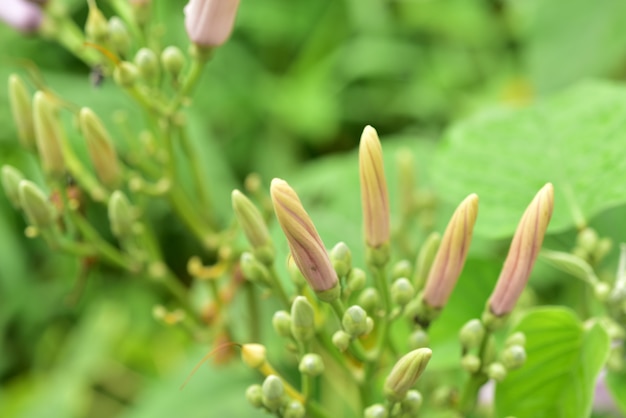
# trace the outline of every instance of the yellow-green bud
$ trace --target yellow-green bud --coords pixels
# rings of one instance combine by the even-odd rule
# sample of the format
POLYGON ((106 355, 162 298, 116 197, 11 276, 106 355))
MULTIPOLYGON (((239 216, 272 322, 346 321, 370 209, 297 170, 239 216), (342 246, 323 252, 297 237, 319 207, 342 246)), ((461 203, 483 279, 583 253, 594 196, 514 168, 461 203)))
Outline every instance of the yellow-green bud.
POLYGON ((507 338, 505 342, 505 346, 507 347, 515 345, 525 346, 526 342, 526 338, 524 333, 522 332, 516 332, 507 337, 507 338))
POLYGON ((19 191, 19 185, 22 180, 24 180, 24 177, 20 171, 13 167, 5 164, 2 168, 2 186, 8 199, 16 210, 20 208, 19 191))
POLYGON ((417 257, 415 273, 414 272, 413 280, 416 290, 421 290, 425 283, 430 269, 437 253, 441 240, 441 235, 437 232, 432 232, 427 238, 421 247, 417 257))
POLYGON ((332 340, 333 344, 337 347, 339 351, 343 352, 347 350, 352 338, 348 333, 342 330, 339 330, 333 334, 332 340))
POLYGON ((122 174, 117 154, 110 136, 99 117, 89 108, 82 108, 79 114, 79 122, 81 131, 86 140, 87 149, 94 166, 96 174, 99 179, 104 185, 110 189, 116 188, 121 181, 122 174))
POLYGON ((608 300, 612 290, 610 285, 606 283, 602 282, 598 282, 593 285, 594 294, 597 300, 601 302, 605 302, 608 300))
POLYGON ((365 287, 366 281, 366 276, 365 272, 361 269, 357 268, 352 268, 349 273, 347 277, 347 287, 350 292, 356 292, 361 290, 365 287))
POLYGON ((132 234, 134 221, 133 211, 132 207, 123 192, 118 190, 113 192, 108 203, 108 214, 111 231, 117 238, 121 239, 129 236, 132 234))
POLYGON ((597 232, 591 228, 587 227, 580 231, 576 239, 577 245, 583 249, 588 253, 592 253, 595 249, 597 245, 599 238, 597 232))
POLYGON ((161 54, 161 62, 164 69, 171 75, 173 79, 177 79, 185 65, 185 57, 179 48, 175 46, 169 46, 165 48, 161 54))
POLYGON ((342 321, 342 325, 344 330, 349 334, 354 337, 358 337, 367 333, 368 327, 366 319, 367 319, 367 312, 361 307, 357 305, 353 305, 346 310, 343 316, 342 321))
POLYGON ((489 378, 494 380, 499 383, 503 381, 506 377, 507 373, 507 369, 500 363, 496 362, 489 365, 487 372, 489 378))
POLYGON ((595 262, 600 261, 612 250, 613 243, 611 239, 607 237, 600 239, 597 245, 595 250, 592 255, 595 262))
POLYGON ((248 241, 253 248, 269 247, 273 252, 273 244, 267 226, 261 213, 253 203, 242 193, 238 190, 234 190, 231 195, 232 206, 237 220, 243 231, 248 241))
POLYGON ((96 43, 102 43, 106 42, 109 33, 107 20, 101 11, 96 6, 95 0, 88 2, 89 6, 89 10, 85 27, 85 33, 88 39, 96 43))
POLYGON ((18 190, 20 205, 24 211, 29 222, 36 227, 42 229, 52 225, 55 218, 55 212, 54 208, 48 200, 45 194, 41 191, 37 185, 27 180, 22 180, 19 184, 18 190))
POLYGON ((274 313, 272 320, 272 324, 275 331, 279 336, 284 337, 291 337, 291 317, 289 313, 283 310, 281 310, 274 313))
POLYGON ((509 370, 513 370, 522 367, 526 360, 526 352, 523 346, 519 345, 512 345, 504 349, 502 354, 501 361, 505 368, 509 370))
POLYGON ((401 401, 402 410, 412 416, 416 414, 422 406, 423 400, 421 393, 416 390, 409 390, 404 400, 401 401))
POLYGON ((308 353, 303 356, 299 364, 299 371, 303 374, 314 377, 321 375, 324 371, 324 363, 321 357, 317 354, 312 353, 308 353))
POLYGON ((121 61, 115 68, 113 74, 114 81, 120 86, 124 88, 128 88, 133 87, 136 82, 139 75, 138 69, 134 64, 127 61, 121 61))
POLYGON ((427 348, 421 348, 412 351, 400 358, 391 371, 384 383, 384 393, 388 400, 392 402, 400 402, 404 399, 408 392, 414 385, 425 369, 432 355, 432 351, 427 348))
POLYGON ((274 375, 269 375, 263 383, 262 388, 262 400, 263 404, 268 410, 273 411, 277 411, 282 405, 284 401, 284 396, 285 392, 284 385, 281 379, 274 375))
POLYGON ((470 373, 475 373, 479 371, 481 367, 481 362, 480 358, 476 355, 472 354, 467 354, 461 358, 461 365, 463 369, 470 373))
POLYGON ((292 400, 285 406, 282 415, 283 418, 304 418, 306 415, 306 410, 302 403, 296 400, 292 400))
POLYGON ((39 91, 35 93, 33 104, 33 115, 35 136, 39 156, 41 160, 44 171, 48 174, 58 176, 62 176, 65 171, 65 167, 62 149, 62 132, 55 106, 45 93, 39 91))
POLYGON ((593 284, 599 280, 589 263, 584 259, 576 255, 560 251, 544 250, 541 253, 541 257, 550 264, 588 283, 593 284))
POLYGON ((372 314, 379 307, 380 301, 380 296, 377 290, 373 287, 369 287, 364 289, 361 293, 358 298, 358 304, 369 313, 372 314))
POLYGON ((347 245, 343 242, 338 242, 333 248, 330 253, 330 258, 338 277, 344 277, 348 275, 352 268, 352 259, 351 252, 347 245))
POLYGON ((246 391, 246 398, 251 405, 256 408, 261 408, 263 405, 263 397, 262 388, 260 384, 255 384, 248 387, 246 391))
POLYGON ((34 128, 32 104, 30 95, 22 79, 17 74, 11 74, 9 77, 8 89, 9 101, 13 118, 15 123, 20 141, 23 147, 29 150, 35 149, 35 135, 34 128))
POLYGON ((251 252, 243 252, 240 258, 240 264, 243 275, 248 280, 255 283, 268 286, 271 282, 270 278, 270 274, 266 266, 258 260, 256 258, 251 252))
POLYGON ((108 24, 108 34, 110 43, 118 54, 124 57, 128 55, 130 49, 131 39, 126 26, 124 22, 118 16, 114 16, 109 19, 108 24))
POLYGON ((241 353, 243 362, 248 366, 253 369, 257 369, 264 365, 267 359, 266 352, 266 346, 259 344, 244 344, 241 349, 241 353))
POLYGON ((391 274, 391 279, 394 280, 403 277, 410 277, 412 268, 410 261, 406 260, 400 260, 393 266, 391 274))
POLYGON ((429 338, 427 333, 423 329, 418 329, 411 333, 409 337, 409 346, 412 350, 420 348, 424 348, 429 346, 429 338))
POLYGON ((410 282, 407 278, 402 277, 394 281, 391 287, 391 297, 393 302, 401 306, 404 306, 410 302, 413 298, 415 294, 415 290, 410 282))
POLYGON ((291 329, 293 337, 300 342, 305 342, 309 340, 314 336, 315 332, 314 312, 313 308, 305 296, 297 296, 292 304, 291 313, 291 329))
POLYGON ((459 339, 461 344, 463 348, 467 350, 479 347, 485 335, 485 327, 479 319, 473 319, 464 324, 459 333, 459 339))
POLYGON ((134 62, 143 80, 150 84, 156 82, 160 72, 160 65, 159 60, 155 52, 148 48, 140 48, 137 52, 134 58, 134 62))
POLYGON ((364 410, 364 418, 387 418, 388 416, 388 412, 384 405, 380 404, 374 404, 364 410))

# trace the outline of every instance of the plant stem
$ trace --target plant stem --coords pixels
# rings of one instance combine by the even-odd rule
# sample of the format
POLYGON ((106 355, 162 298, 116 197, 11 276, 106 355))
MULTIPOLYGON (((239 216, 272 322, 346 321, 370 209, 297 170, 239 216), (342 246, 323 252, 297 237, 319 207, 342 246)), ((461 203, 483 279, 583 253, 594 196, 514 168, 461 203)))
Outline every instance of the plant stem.
POLYGON ((481 342, 478 355, 481 361, 481 370, 471 374, 462 391, 459 402, 459 411, 465 416, 471 413, 475 407, 479 389, 488 381, 488 377, 482 370, 485 362, 488 342, 491 337, 491 331, 487 329, 481 342))

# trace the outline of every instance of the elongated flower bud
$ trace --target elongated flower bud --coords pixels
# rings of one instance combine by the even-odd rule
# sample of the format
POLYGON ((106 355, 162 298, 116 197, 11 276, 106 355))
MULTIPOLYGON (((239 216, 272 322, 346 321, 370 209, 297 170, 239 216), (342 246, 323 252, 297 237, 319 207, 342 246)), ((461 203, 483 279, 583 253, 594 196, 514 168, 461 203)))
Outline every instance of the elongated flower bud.
POLYGON ((311 220, 294 190, 282 179, 274 179, 271 184, 271 196, 275 212, 280 225, 287 239, 294 261, 311 287, 322 301, 329 301, 335 299, 339 296, 340 290, 337 276, 324 245, 311 220))
POLYGON ((21 78, 15 74, 11 74, 9 78, 9 83, 8 88, 9 98, 13 119, 15 123, 20 141, 22 146, 30 150, 35 149, 35 140, 32 105, 30 94, 21 78))
POLYGON ((34 123, 36 142, 38 151, 44 171, 48 174, 57 175, 63 175, 65 167, 62 149, 61 126, 56 114, 56 110, 54 105, 44 92, 39 91, 35 93, 33 104, 34 108, 34 123))
POLYGON ((44 228, 50 226, 54 222, 55 212, 53 207, 38 186, 27 180, 21 180, 19 187, 19 191, 20 205, 23 209, 29 222, 34 226, 40 228, 44 228))
POLYGON ((108 203, 108 214, 111 230, 114 235, 119 238, 122 239, 131 235, 132 233, 132 228, 134 221, 133 211, 130 203, 124 193, 118 190, 113 192, 108 203))
POLYGON ((109 135, 101 121, 95 113, 90 108, 82 108, 79 115, 80 128, 87 142, 87 148, 95 169, 97 175, 101 182, 107 187, 113 189, 121 182, 121 172, 116 151, 109 135))
POLYGON ((552 184, 548 183, 539 191, 524 213, 515 233, 506 259, 495 288, 488 302, 489 309, 495 316, 501 316, 510 312, 514 307, 526 284, 541 247, 545 233, 553 211, 554 190, 552 184))
POLYGON ((414 385, 425 369, 432 355, 432 351, 428 348, 420 348, 410 352, 402 357, 395 365, 385 381, 384 388, 385 395, 391 402, 399 402, 403 400, 408 392, 414 385))
POLYGON ((28 33, 38 30, 43 20, 43 13, 38 5, 25 0, 2 0, 0 7, 0 21, 2 21, 21 32, 28 33))
POLYGON ((123 57, 127 56, 130 49, 131 43, 131 38, 128 32, 126 25, 123 20, 116 16, 114 16, 109 19, 108 24, 108 34, 110 43, 117 53, 123 57))
POLYGON ((208 47, 214 47, 222 45, 229 37, 232 31, 236 14, 239 4, 239 0, 190 0, 184 9, 185 15, 185 27, 190 40, 197 45, 208 47))
POLYGON ((438 308, 445 306, 462 270, 470 245, 474 226, 478 211, 478 198, 477 194, 470 194, 457 208, 447 226, 428 276, 423 296, 424 301, 431 307, 438 308))
POLYGON ((105 17, 96 4, 95 0, 88 1, 89 9, 87 20, 85 24, 85 32, 89 40, 98 43, 105 43, 109 35, 108 28, 108 23, 105 17))
POLYGON ((248 241, 253 248, 273 247, 269 232, 262 215, 255 205, 242 193, 238 190, 234 190, 231 195, 232 205, 236 217, 248 241))
POLYGON ((9 200, 15 209, 20 209, 19 190, 19 184, 24 178, 23 174, 18 170, 11 166, 6 165, 1 168, 1 182, 6 195, 9 200))
POLYGON ((375 248, 387 243, 390 237, 390 215, 387 186, 384 171, 382 149, 376 130, 370 126, 366 126, 362 134, 359 149, 359 166, 365 241, 368 246, 375 248))

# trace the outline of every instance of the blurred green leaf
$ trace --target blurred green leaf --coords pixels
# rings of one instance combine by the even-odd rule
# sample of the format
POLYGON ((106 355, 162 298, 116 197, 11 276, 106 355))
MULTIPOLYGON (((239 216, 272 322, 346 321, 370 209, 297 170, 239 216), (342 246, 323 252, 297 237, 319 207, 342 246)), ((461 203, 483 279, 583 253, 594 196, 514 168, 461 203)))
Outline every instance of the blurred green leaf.
POLYGON ((489 111, 455 125, 447 134, 442 148, 436 159, 433 175, 438 191, 446 200, 458 201, 472 191, 480 196, 480 214, 475 230, 476 234, 494 238, 507 236, 512 234, 525 208, 545 182, 553 182, 555 189, 555 207, 549 231, 560 231, 576 226, 576 214, 587 220, 606 209, 626 202, 626 194, 620 180, 626 177, 626 162, 621 151, 626 140, 626 88, 608 83, 590 82, 578 86, 526 109, 489 111))
POLYGON ((614 372, 610 371, 606 373, 605 381, 607 386, 612 397, 622 414, 626 414, 626 373, 622 372, 614 372))
POLYGON ((608 355, 610 340, 606 331, 602 326, 596 323, 589 326, 582 324, 570 309, 559 307, 547 307, 533 310, 526 314, 511 332, 523 331, 526 336, 527 361, 521 369, 511 371, 504 381, 496 386, 496 416, 514 415, 519 418, 565 417, 569 418, 588 417, 591 411, 596 378, 608 355))

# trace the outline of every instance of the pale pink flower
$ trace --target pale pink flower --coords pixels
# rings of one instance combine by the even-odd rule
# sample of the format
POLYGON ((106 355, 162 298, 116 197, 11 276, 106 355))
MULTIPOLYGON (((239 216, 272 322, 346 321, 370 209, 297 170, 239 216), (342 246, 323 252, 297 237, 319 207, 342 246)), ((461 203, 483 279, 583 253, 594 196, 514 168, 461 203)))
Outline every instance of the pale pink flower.
POLYGON ((185 15, 185 24, 186 30, 191 41, 198 45, 208 47, 214 47, 222 45, 229 37, 232 31, 236 14, 239 4, 239 0, 190 0, 184 9, 185 15))
POLYGON ((0 3, 0 20, 21 32, 26 33, 34 32, 38 30, 43 20, 43 14, 39 5, 23 0, 2 0, 0 3))

